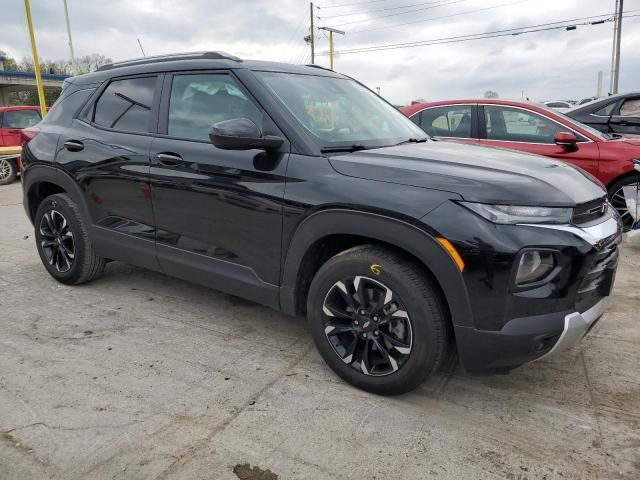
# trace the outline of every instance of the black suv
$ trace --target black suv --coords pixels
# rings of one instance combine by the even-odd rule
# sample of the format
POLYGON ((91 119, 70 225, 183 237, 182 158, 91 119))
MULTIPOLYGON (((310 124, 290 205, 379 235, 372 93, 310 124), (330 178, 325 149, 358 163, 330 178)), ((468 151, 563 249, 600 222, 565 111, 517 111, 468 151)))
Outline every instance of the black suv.
POLYGON ((61 96, 45 120, 24 132, 24 206, 34 226, 37 248, 46 270, 61 283, 79 284, 96 278, 109 260, 119 260, 196 282, 308 319, 310 331, 323 358, 338 375, 358 387, 383 395, 410 391, 438 368, 450 347, 456 346, 463 365, 471 372, 503 372, 564 349, 582 337, 603 314, 614 280, 621 230, 619 218, 606 201, 606 190, 588 175, 560 161, 505 150, 434 141, 395 108, 353 79, 316 67, 243 60, 221 53, 210 52, 141 59, 104 66, 99 71, 68 80, 61 96))

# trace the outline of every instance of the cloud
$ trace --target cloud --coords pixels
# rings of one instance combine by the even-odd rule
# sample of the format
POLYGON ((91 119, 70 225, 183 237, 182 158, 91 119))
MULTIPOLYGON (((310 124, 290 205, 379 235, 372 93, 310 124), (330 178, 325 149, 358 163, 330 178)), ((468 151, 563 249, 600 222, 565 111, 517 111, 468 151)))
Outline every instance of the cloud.
MULTIPOLYGON (((595 94, 598 71, 603 70, 606 86, 609 80, 612 33, 612 23, 594 26, 580 26, 574 31, 551 31, 467 42, 365 53, 336 55, 336 70, 355 77, 371 87, 381 87, 382 94, 394 103, 406 103, 416 98, 439 99, 481 96, 485 90, 495 90, 504 98, 519 98, 522 94, 536 100, 559 98, 581 98, 595 94)), ((117 60, 142 56, 137 43, 139 37, 148 55, 199 50, 223 50, 241 57, 294 62, 309 62, 309 50, 302 39, 308 32, 309 3, 304 0, 237 0, 232 2, 219 0, 68 0, 76 56, 98 52, 117 60)), ((465 35, 609 13, 613 10, 613 2, 598 0, 538 0, 534 1, 496 0, 442 0, 428 9, 405 15, 382 16, 404 11, 399 6, 421 3, 404 0, 391 0, 331 9, 330 4, 356 3, 340 0, 318 0, 316 25, 338 26, 348 34, 335 36, 336 50, 465 35), (506 5, 498 8, 476 11, 494 5, 506 5)), ((40 57, 45 58, 67 58, 68 50, 62 1, 31 0, 40 57)), ((30 55, 23 3, 18 0, 5 0, 0 21, 0 48, 19 58, 30 55)), ((638 89, 636 82, 640 75, 640 58, 632 53, 640 50, 640 31, 636 17, 624 22, 620 86, 622 90, 638 89)), ((328 42, 322 32, 317 32, 318 63, 328 65, 328 42)), ((625 11, 640 9, 640 0, 626 0, 625 11)))

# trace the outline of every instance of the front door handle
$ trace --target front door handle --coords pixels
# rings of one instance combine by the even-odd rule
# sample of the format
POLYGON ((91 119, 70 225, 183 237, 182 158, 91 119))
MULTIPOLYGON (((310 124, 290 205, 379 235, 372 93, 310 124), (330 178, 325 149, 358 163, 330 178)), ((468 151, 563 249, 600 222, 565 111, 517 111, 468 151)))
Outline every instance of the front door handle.
POLYGON ((69 151, 72 152, 78 152, 83 150, 84 149, 84 145, 82 142, 74 140, 69 140, 64 143, 65 148, 69 151))
POLYGON ((159 153, 155 156, 161 164, 167 166, 176 166, 182 163, 184 161, 180 155, 173 153, 159 153))
POLYGON ((11 134, 20 134, 20 129, 12 129, 8 130, 8 133, 11 134))

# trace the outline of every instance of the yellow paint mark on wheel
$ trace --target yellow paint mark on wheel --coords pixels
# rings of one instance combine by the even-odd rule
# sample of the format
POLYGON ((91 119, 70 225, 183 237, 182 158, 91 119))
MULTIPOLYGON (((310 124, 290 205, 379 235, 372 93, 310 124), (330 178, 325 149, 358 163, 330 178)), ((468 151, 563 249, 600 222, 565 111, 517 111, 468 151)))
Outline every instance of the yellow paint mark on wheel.
POLYGON ((371 264, 370 267, 371 272, 375 274, 377 276, 379 275, 382 269, 381 265, 377 264, 371 264))

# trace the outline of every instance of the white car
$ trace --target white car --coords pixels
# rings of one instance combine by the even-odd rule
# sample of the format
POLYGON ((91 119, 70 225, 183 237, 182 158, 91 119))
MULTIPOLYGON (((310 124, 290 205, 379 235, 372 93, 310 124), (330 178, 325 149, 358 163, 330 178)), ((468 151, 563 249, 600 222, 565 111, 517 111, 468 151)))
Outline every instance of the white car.
POLYGON ((567 111, 574 106, 570 103, 565 101, 547 101, 542 104, 557 111, 561 113, 563 113, 567 111))

